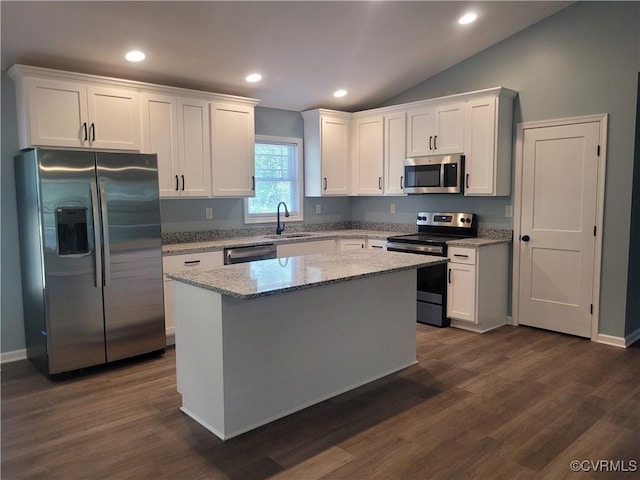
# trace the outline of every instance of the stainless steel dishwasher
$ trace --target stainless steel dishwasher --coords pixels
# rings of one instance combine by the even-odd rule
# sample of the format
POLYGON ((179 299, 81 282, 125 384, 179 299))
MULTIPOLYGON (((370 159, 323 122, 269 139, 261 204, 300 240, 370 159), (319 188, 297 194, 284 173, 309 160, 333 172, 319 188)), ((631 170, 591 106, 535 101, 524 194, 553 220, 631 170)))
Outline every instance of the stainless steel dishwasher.
POLYGON ((273 244, 267 244, 265 245, 228 248, 224 249, 224 264, 227 265, 267 259, 276 259, 276 246, 273 244))

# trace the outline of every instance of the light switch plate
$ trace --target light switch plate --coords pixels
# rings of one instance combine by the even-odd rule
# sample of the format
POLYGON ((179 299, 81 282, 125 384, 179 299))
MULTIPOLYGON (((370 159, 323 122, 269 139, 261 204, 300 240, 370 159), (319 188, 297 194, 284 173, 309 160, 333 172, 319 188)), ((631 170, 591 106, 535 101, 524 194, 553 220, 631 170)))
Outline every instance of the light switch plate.
POLYGON ((510 218, 513 216, 513 206, 511 205, 506 205, 505 208, 505 217, 510 218))
POLYGON ((213 208, 209 207, 206 207, 205 212, 205 216, 207 220, 209 220, 213 219, 213 208))
POLYGON ((321 214, 321 204, 316 204, 315 206, 316 214, 321 214))
POLYGON ((390 206, 390 213, 396 213, 396 205, 395 203, 391 203, 390 206))

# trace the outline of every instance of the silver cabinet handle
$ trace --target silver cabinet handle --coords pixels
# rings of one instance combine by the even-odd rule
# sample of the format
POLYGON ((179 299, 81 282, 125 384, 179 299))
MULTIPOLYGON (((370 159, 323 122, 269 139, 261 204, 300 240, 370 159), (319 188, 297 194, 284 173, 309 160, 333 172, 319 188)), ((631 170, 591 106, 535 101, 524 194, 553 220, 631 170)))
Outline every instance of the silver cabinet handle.
POLYGON ((92 181, 90 185, 91 189, 92 206, 94 237, 95 267, 95 288, 102 288, 102 247, 100 244, 100 216, 98 202, 98 195, 96 182, 92 181))
POLYGON ((108 216, 106 192, 106 185, 103 181, 99 183, 100 202, 102 217, 102 240, 104 248, 104 275, 103 284, 105 287, 110 285, 110 252, 109 231, 108 216))

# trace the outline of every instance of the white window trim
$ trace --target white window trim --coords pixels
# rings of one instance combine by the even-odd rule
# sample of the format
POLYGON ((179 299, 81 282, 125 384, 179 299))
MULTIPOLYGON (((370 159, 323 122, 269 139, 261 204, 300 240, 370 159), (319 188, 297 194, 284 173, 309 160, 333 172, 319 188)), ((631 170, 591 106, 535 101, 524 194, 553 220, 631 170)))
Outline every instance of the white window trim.
MULTIPOLYGON (((298 200, 299 210, 296 214, 292 214, 288 217, 284 217, 284 210, 281 210, 280 222, 298 222, 303 221, 304 197, 303 156, 303 139, 294 137, 286 137, 262 135, 255 135, 255 143, 273 143, 292 144, 296 145, 297 154, 296 163, 296 168, 298 184, 298 200)), ((250 216, 248 210, 248 199, 244 198, 244 224, 262 224, 277 222, 277 215, 269 216, 250 216)))

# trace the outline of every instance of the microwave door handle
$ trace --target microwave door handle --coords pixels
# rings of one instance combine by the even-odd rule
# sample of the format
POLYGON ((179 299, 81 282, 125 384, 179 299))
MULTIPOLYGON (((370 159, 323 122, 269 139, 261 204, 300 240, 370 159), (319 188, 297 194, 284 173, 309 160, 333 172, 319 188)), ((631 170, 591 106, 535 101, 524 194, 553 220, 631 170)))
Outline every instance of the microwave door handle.
POLYGON ((446 163, 445 165, 444 163, 440 165, 440 187, 445 187, 445 171, 446 163))

